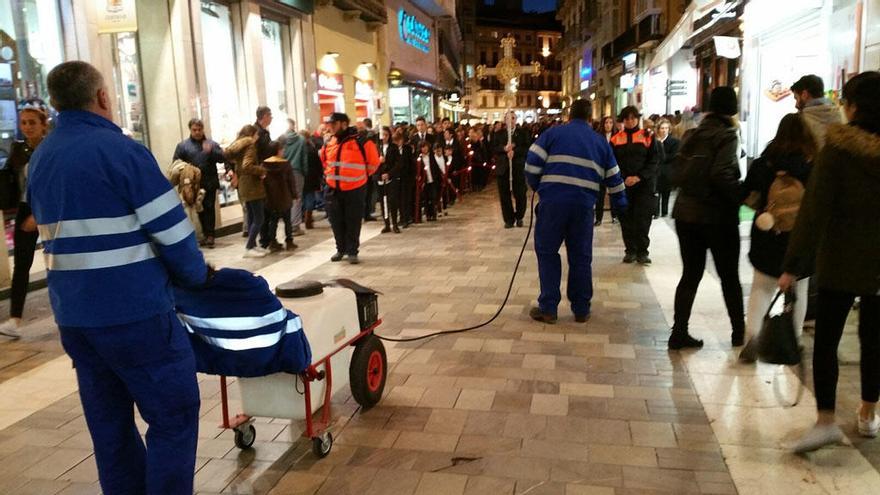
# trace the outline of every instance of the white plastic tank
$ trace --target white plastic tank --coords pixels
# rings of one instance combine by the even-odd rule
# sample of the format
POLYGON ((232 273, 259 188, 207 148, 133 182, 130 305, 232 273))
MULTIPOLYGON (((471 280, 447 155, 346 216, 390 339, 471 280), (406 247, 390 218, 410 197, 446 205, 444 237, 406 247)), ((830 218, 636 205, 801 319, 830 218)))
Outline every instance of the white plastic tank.
MULTIPOLYGON (((349 289, 334 287, 325 287, 322 294, 304 298, 280 298, 283 305, 301 317, 305 334, 310 344, 313 363, 323 358, 357 335, 360 331, 355 293, 349 289)), ((237 379, 240 386, 243 413, 252 416, 293 419, 300 420, 306 418, 304 386, 299 377, 284 372, 263 377, 237 379)), ((349 346, 331 358, 333 394, 349 384, 349 368, 353 347, 349 346)), ((311 382, 311 414, 322 406, 326 380, 311 382)), ((324 367, 317 367, 320 372, 324 367)))

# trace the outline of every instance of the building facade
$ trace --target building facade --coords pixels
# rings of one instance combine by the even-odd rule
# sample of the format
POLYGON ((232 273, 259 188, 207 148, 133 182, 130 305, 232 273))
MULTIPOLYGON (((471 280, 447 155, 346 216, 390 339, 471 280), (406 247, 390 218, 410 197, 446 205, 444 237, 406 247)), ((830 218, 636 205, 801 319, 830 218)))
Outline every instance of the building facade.
POLYGON ((479 64, 493 69, 504 56, 500 42, 509 33, 515 40, 514 57, 520 65, 527 66, 537 61, 543 68, 538 76, 524 75, 519 78, 513 109, 521 121, 535 121, 547 115, 558 115, 561 110, 562 66, 559 52, 562 36, 562 26, 555 19, 553 14, 523 13, 517 2, 496 1, 494 5, 489 6, 473 3, 459 12, 464 40, 465 104, 472 119, 489 122, 502 120, 506 108, 504 87, 493 75, 478 81, 475 69, 479 64))

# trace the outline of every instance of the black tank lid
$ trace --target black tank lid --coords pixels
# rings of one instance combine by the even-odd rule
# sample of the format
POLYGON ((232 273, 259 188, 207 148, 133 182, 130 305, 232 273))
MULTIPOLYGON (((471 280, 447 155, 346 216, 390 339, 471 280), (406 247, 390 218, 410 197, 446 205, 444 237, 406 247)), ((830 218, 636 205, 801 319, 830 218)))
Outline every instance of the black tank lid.
POLYGON ((319 295, 323 293, 323 283, 311 280, 302 280, 296 279, 279 285, 275 289, 275 295, 280 298, 304 298, 319 295))

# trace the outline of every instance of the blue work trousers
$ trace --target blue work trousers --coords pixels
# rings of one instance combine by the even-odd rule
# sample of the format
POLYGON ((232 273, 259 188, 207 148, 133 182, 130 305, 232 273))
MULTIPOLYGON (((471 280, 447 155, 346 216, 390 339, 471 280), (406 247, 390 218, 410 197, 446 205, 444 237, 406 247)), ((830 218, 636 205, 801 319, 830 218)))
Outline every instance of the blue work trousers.
POLYGON ((60 327, 62 345, 74 362, 84 414, 92 438, 101 487, 104 495, 177 494, 192 495, 197 440, 200 399, 193 354, 186 331, 172 311, 142 321, 111 327, 60 327), (134 405, 148 425, 145 447, 135 423, 134 405))
POLYGON ((592 247, 594 207, 581 202, 554 201, 542 199, 536 208, 535 247, 538 263, 541 293, 538 299, 539 307, 543 313, 556 315, 561 298, 560 287, 562 270, 559 249, 565 243, 569 266, 567 292, 573 314, 580 316, 589 315, 593 292, 592 283, 592 247))

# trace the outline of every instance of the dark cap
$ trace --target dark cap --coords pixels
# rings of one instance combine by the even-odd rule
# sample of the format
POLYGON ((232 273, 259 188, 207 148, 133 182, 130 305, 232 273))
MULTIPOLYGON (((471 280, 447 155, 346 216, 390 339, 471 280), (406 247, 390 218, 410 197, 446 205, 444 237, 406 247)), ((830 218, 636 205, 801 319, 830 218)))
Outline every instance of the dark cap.
POLYGON ((794 92, 799 93, 805 90, 814 98, 820 98, 824 96, 824 82, 819 76, 811 74, 802 77, 792 85, 790 89, 794 92))
POLYGON ((728 116, 735 116, 738 112, 738 97, 734 89, 728 86, 723 86, 714 88, 710 96, 709 111, 712 113, 728 116))
POLYGON ((330 116, 328 120, 329 123, 338 122, 350 122, 350 119, 345 113, 335 112, 330 115, 330 116))
POLYGON ((623 108, 619 115, 619 119, 622 120, 630 116, 633 116, 637 118, 641 118, 641 114, 636 106, 629 105, 623 108))

